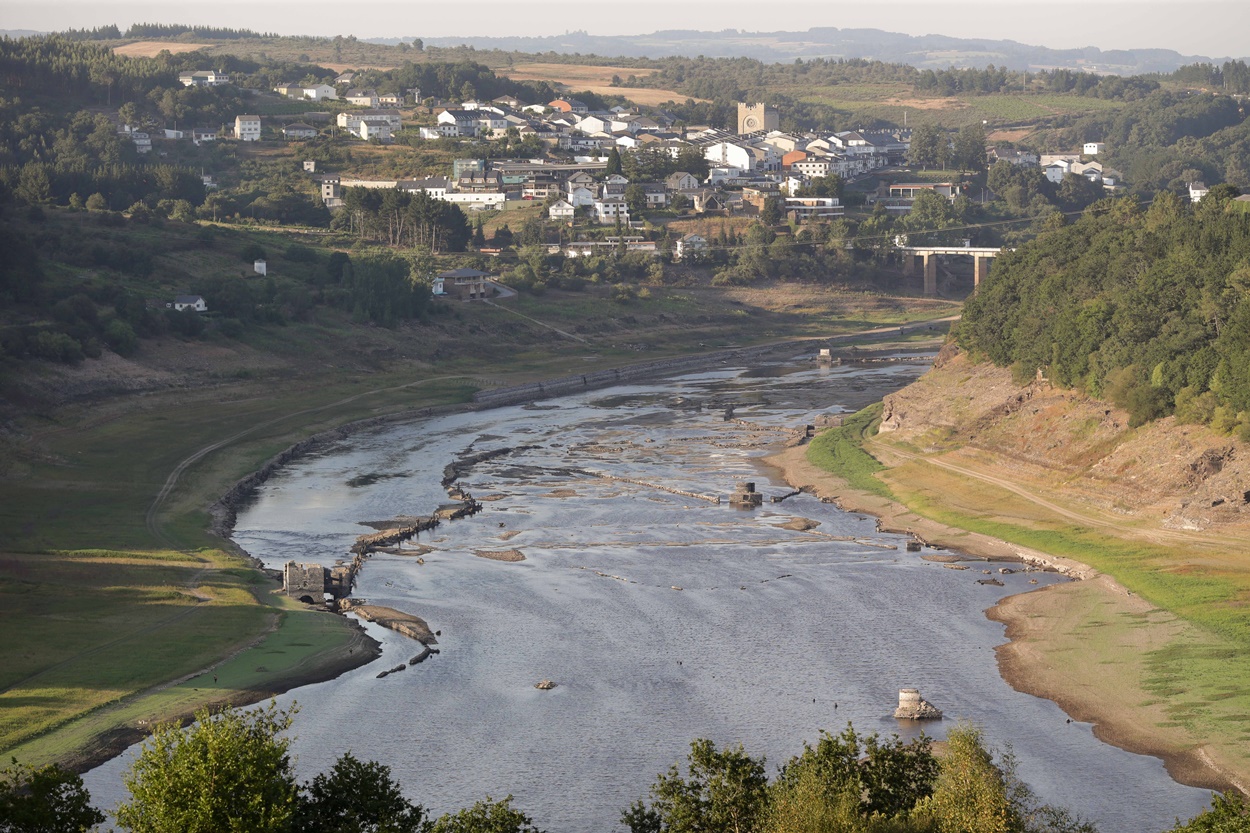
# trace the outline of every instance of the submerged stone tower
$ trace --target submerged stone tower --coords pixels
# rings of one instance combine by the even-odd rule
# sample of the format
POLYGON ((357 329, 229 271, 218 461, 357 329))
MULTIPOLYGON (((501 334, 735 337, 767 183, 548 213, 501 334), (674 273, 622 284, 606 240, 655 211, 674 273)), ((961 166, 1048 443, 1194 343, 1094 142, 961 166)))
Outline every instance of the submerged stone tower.
POLYGON ((943 715, 941 711, 921 697, 918 689, 912 688, 904 688, 899 690, 899 704, 893 715, 897 719, 925 720, 942 719, 943 715))

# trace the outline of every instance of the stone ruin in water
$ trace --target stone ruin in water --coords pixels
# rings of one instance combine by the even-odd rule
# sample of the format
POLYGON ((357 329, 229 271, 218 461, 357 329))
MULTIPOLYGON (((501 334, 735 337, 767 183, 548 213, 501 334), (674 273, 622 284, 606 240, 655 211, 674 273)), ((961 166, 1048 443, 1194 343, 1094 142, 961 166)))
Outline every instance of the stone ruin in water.
POLYGON ((893 715, 897 719, 926 720, 940 719, 943 717, 941 710, 937 708, 921 697, 918 689, 912 688, 899 689, 899 704, 893 715))

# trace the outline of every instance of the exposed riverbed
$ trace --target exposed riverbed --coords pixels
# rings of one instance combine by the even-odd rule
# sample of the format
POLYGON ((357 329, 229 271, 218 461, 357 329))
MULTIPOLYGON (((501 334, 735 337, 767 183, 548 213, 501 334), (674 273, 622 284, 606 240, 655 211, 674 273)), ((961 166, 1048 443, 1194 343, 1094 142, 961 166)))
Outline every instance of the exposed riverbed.
MULTIPOLYGON (((1208 793, 1171 782, 1159 761, 1107 747, 1049 702, 1015 692, 999 678, 993 648, 1003 641, 1002 628, 982 613, 1001 597, 1065 579, 1051 573, 992 573, 1004 586, 980 585, 986 563, 955 571, 905 551, 905 537, 877 532, 873 518, 849 514, 804 493, 772 504, 792 489, 766 479, 755 459, 820 416, 854 411, 923 373, 923 362, 814 367, 808 360, 746 370, 737 367, 518 407, 446 416, 359 435, 280 470, 239 514, 234 540, 271 568, 291 559, 331 564, 378 521, 430 513, 448 498, 440 482, 446 464, 469 453, 528 447, 472 465, 460 480, 485 510, 420 535, 411 554, 376 554, 363 569, 354 596, 418 615, 438 631, 441 654, 380 680, 375 675, 407 660, 421 645, 371 624, 365 627, 385 645, 381 659, 332 681, 299 689, 280 699, 300 702, 294 746, 302 779, 327 768, 342 751, 388 763, 411 796, 437 813, 509 793, 541 828, 557 833, 614 829, 620 812, 700 736, 768 755, 770 772, 824 729, 914 733, 919 729, 890 719, 899 687, 916 687, 949 718, 922 728, 939 736, 960 717, 980 724, 992 744, 1013 746, 1023 776, 1042 797, 1094 819, 1104 833, 1157 831, 1202 809, 1208 793), (759 510, 734 509, 726 500, 740 480, 752 480, 767 497, 759 510), (548 692, 533 687, 546 678, 559 684, 548 692), (734 421, 726 421, 723 405, 735 402, 734 421)), ((88 787, 105 804, 120 798, 120 759, 88 774, 88 787)))

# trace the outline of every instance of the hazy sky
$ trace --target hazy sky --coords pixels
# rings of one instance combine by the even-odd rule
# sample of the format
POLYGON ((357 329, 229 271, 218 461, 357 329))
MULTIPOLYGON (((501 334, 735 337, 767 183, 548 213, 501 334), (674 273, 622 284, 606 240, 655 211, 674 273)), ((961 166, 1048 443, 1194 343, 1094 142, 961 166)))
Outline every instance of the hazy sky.
POLYGON ((729 0, 629 0, 609 4, 590 0, 542 0, 538 2, 500 2, 496 0, 361 0, 331 3, 320 0, 209 0, 205 2, 117 2, 113 0, 0 0, 0 29, 58 29, 115 23, 124 28, 135 21, 191 23, 310 35, 354 34, 358 37, 481 35, 547 35, 582 29, 595 34, 637 34, 672 28, 709 30, 790 31, 822 26, 877 28, 895 32, 1006 39, 1059 48, 1170 48, 1186 54, 1215 57, 1250 56, 1250 0, 1203 2, 1143 2, 1139 0, 1091 0, 1043 4, 1032 0, 986 0, 952 3, 929 0, 797 0, 777 4, 729 0))

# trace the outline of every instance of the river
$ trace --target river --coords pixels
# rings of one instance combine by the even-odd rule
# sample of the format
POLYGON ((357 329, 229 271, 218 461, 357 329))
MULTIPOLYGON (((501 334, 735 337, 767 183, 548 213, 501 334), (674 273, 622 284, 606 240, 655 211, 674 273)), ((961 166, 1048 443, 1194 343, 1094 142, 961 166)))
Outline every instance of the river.
MULTIPOLYGON (((985 563, 954 571, 905 551, 904 537, 878 532, 872 518, 846 513, 805 493, 773 504, 789 487, 769 481, 758 459, 787 438, 785 432, 829 415, 854 411, 915 379, 927 366, 919 360, 818 367, 801 357, 760 368, 732 367, 540 403, 439 417, 362 434, 291 464, 268 481, 239 516, 234 540, 271 568, 292 559, 333 564, 370 522, 430 513, 448 498, 440 483, 444 467, 460 455, 507 447, 519 450, 476 465, 461 479, 485 510, 421 535, 424 556, 375 554, 362 572, 354 595, 424 617, 439 632, 440 655, 381 680, 376 675, 415 654, 420 645, 373 625, 366 627, 385 646, 381 659, 330 682, 300 688, 279 699, 299 702, 293 749, 301 779, 327 769, 341 752, 386 762, 411 797, 439 814, 489 796, 507 797, 550 833, 619 830, 618 815, 701 736, 767 756, 769 773, 825 730, 838 733, 850 720, 860 732, 942 735, 960 719, 979 725, 992 745, 1014 751, 1021 775, 1044 800, 1068 806, 1109 833, 1159 831, 1202 810, 1209 793, 1175 784, 1157 760, 1106 746, 1052 703, 1013 691, 998 675, 994 653, 1004 631, 982 613, 1001 597, 1065 579, 1052 573, 993 574, 1004 586, 978 585, 985 563), (918 727, 891 718, 900 687, 917 687, 948 719, 918 727), (602 474, 724 499, 745 479, 766 494, 764 506, 750 511, 606 477, 602 474), (473 554, 516 549, 526 560, 510 564, 473 554), (820 522, 810 532, 782 528, 796 518, 820 522), (725 402, 735 402, 735 422, 724 419, 725 402), (534 689, 543 678, 559 684, 550 692, 534 689)), ((117 802, 126 755, 88 774, 87 785, 104 805, 117 802)))

